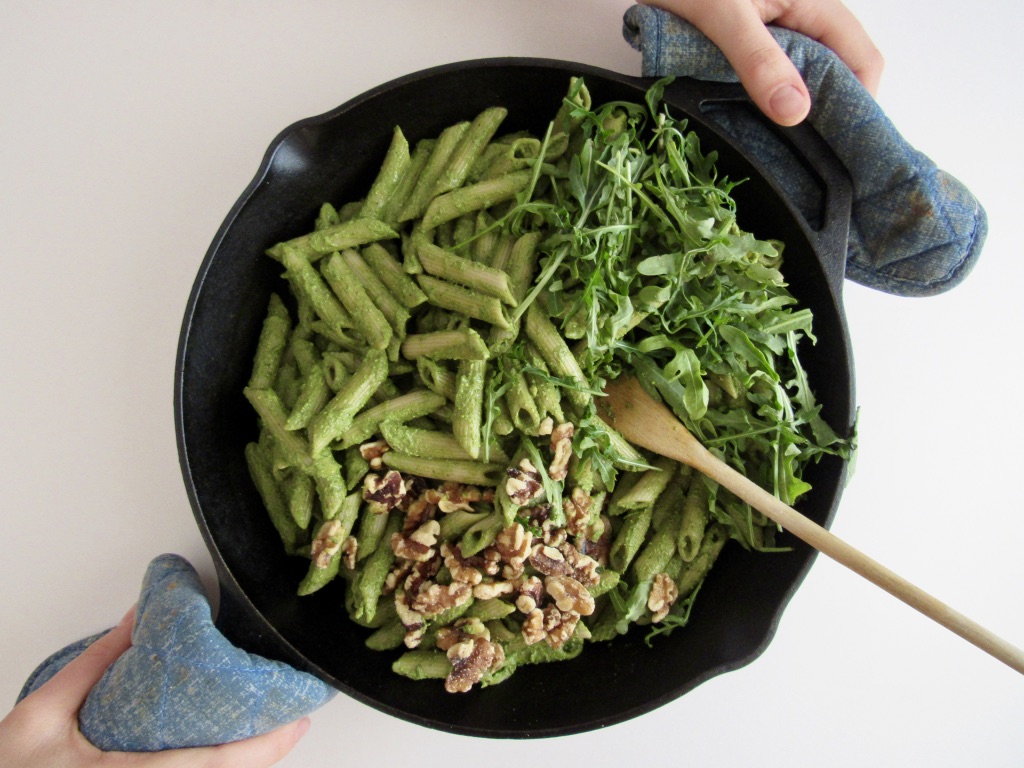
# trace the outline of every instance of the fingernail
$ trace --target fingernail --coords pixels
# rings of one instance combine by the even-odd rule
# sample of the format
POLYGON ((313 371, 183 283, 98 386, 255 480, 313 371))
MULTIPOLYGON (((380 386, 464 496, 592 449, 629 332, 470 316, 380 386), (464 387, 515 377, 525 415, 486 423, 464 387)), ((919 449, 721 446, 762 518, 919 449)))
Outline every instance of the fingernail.
POLYGON ((311 720, 307 716, 297 722, 295 733, 296 733, 296 741, 300 740, 308 731, 311 725, 311 720))
POLYGON ((778 121, 786 125, 792 125, 802 120, 807 111, 808 107, 806 98, 802 92, 792 85, 784 85, 775 91, 770 98, 770 106, 778 121))
POLYGON ((137 604, 135 604, 126 612, 120 621, 118 626, 126 625, 132 623, 134 619, 137 607, 137 604))

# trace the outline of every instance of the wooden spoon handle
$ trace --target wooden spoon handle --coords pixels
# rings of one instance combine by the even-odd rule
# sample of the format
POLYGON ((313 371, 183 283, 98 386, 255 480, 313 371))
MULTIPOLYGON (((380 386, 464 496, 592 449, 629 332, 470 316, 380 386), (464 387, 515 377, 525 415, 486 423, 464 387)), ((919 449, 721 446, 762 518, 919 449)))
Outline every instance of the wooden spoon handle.
POLYGON ((787 505, 735 470, 702 447, 695 448, 690 445, 688 463, 726 488, 806 543, 875 584, 907 604, 1024 675, 1024 651, 1007 642, 858 550, 824 528, 787 505))

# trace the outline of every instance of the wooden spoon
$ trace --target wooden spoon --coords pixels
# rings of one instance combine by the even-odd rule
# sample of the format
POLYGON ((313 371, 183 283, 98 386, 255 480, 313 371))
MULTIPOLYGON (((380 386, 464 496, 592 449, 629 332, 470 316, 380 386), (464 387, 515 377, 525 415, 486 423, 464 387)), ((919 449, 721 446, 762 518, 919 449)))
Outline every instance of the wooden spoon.
POLYGON ((932 596, 866 555, 784 503, 738 472, 704 448, 667 407, 651 398, 635 378, 625 377, 611 383, 604 389, 607 397, 599 398, 602 417, 633 444, 693 467, 726 488, 806 543, 850 569, 1024 675, 1024 652, 932 596))

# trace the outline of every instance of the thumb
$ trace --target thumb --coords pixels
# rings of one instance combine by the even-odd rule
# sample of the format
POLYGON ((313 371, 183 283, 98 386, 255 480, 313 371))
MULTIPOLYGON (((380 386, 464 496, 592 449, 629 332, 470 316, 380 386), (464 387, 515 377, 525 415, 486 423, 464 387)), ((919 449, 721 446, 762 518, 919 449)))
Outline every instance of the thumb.
POLYGON ((90 691, 107 669, 131 644, 131 635, 135 612, 134 606, 124 615, 119 624, 89 646, 84 651, 27 698, 57 714, 72 715, 78 711, 90 691))
POLYGON ((791 126, 801 122, 810 111, 811 101, 808 90, 798 70, 776 41, 749 0, 644 0, 647 4, 660 7, 689 21, 719 48, 729 62, 753 101, 769 118, 780 125, 791 126))

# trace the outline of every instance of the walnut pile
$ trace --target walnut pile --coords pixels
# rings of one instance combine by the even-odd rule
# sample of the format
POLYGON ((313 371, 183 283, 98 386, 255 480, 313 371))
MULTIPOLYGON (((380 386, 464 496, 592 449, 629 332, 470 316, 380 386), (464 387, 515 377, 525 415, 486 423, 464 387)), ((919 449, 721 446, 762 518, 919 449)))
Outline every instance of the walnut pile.
MULTIPOLYGON (((509 629, 514 627, 526 646, 542 642, 558 650, 573 637, 582 619, 595 613, 596 603, 590 589, 599 583, 611 541, 611 522, 597 514, 592 497, 582 488, 565 486, 559 516, 545 498, 542 472, 557 482, 567 478, 575 429, 572 423, 550 424, 550 463, 540 469, 527 457, 507 468, 503 489, 517 506, 516 519, 480 541, 476 552, 464 553, 461 545, 465 525, 446 535, 449 515, 473 515, 474 522, 499 513, 494 489, 451 482, 435 483, 389 470, 366 475, 362 495, 377 513, 396 509, 403 514, 401 529, 391 535, 389 543, 396 560, 384 581, 383 594, 391 598, 403 629, 406 648, 434 648, 444 652, 452 666, 444 687, 451 692, 465 692, 503 666, 509 629), (469 613, 478 604, 491 606, 502 619, 503 641, 492 640, 487 624, 469 613)), ((675 585, 662 574, 650 591, 650 610, 660 621, 672 606, 675 585)), ((384 440, 377 440, 360 446, 360 454, 375 470, 382 467, 381 457, 390 449, 384 440)), ((355 559, 355 547, 345 543, 346 565, 355 559)))

